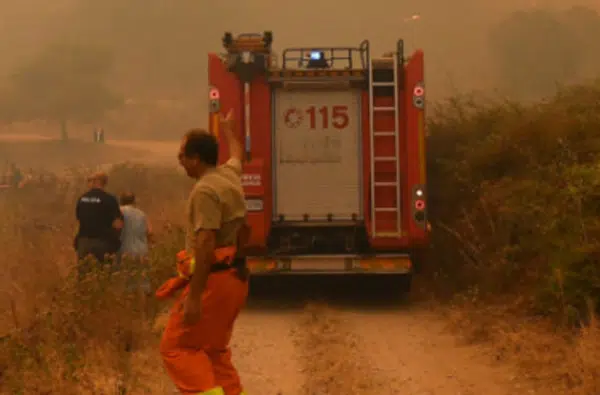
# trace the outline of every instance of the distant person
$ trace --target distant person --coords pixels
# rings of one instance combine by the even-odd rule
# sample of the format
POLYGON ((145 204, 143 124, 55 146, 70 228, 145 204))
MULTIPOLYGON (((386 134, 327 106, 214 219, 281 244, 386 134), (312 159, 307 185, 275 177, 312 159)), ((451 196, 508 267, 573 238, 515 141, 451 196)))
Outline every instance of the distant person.
POLYGON ((30 184, 34 181, 34 170, 31 168, 29 168, 24 175, 24 178, 23 185, 30 184))
POLYGON ((10 186, 14 188, 18 188, 22 186, 22 183, 24 179, 23 173, 21 171, 17 166, 15 163, 11 163, 9 173, 10 186))
POLYGON ((105 138, 104 137, 104 130, 102 127, 98 127, 94 129, 93 134, 93 139, 95 143, 104 143, 105 138))
POLYGON ((121 233, 121 246, 118 256, 118 261, 122 264, 132 263, 137 267, 130 268, 141 282, 137 285, 142 288, 145 292, 149 292, 150 288, 149 284, 146 279, 138 277, 145 277, 144 273, 147 262, 149 249, 149 242, 151 241, 152 233, 151 225, 146 214, 136 206, 136 197, 132 192, 127 192, 120 195, 120 209, 124 219, 124 224, 121 233), (126 258, 124 263, 123 258, 126 258))
MULTIPOLYGON (((103 172, 98 172, 91 175, 88 179, 88 191, 79 198, 76 208, 76 217, 79 223, 79 229, 75 239, 75 247, 77 251, 78 258, 82 260, 90 256, 94 257, 100 263, 112 263, 112 256, 118 252, 120 247, 120 232, 123 226, 123 217, 116 197, 106 192, 105 188, 108 182, 108 176, 103 172)), ((88 264, 80 263, 80 276, 86 274, 90 268, 88 264)))
POLYGON ((0 174, 0 186, 4 187, 8 187, 10 184, 9 162, 7 160, 2 168, 2 172, 0 174))

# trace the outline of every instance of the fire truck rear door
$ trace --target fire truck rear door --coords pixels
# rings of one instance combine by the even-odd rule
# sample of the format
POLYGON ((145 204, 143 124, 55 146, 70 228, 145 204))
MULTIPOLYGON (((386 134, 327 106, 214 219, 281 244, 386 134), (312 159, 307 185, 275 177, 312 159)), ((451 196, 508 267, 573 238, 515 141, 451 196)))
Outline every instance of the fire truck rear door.
POLYGON ((327 220, 330 214, 333 221, 362 218, 362 196, 360 118, 360 89, 322 90, 293 90, 277 89, 274 95, 274 134, 273 143, 274 181, 274 218, 284 217, 285 221, 302 221, 307 214, 309 222, 327 220))

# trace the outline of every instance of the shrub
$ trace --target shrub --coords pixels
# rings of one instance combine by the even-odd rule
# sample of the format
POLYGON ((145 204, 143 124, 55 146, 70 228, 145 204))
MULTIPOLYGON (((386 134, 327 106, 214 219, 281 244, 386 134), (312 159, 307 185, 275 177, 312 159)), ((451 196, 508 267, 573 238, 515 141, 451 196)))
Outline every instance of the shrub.
POLYGON ((600 89, 595 86, 579 86, 560 91, 555 97, 533 105, 496 101, 480 103, 477 98, 465 97, 455 99, 438 110, 429 124, 429 161, 432 216, 437 229, 434 242, 437 247, 448 251, 435 256, 446 256, 446 260, 439 263, 442 278, 464 290, 475 285, 482 294, 520 292, 522 296, 533 296, 532 308, 544 313, 566 313, 571 318, 580 319, 590 300, 600 307, 599 222, 598 217, 600 190, 600 89))

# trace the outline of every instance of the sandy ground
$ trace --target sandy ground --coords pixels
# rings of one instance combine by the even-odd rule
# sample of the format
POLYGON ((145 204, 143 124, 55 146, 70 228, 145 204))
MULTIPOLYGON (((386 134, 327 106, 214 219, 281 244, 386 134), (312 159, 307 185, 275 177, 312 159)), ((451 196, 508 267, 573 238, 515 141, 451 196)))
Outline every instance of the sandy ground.
MULTIPOLYGON (((374 291, 384 289, 393 290, 393 284, 387 283, 387 288, 377 285, 371 290, 364 290, 360 278, 341 285, 330 279, 321 279, 319 285, 307 276, 285 284, 283 280, 255 285, 252 299, 237 323, 233 346, 234 358, 249 394, 297 395, 396 394, 425 395, 517 395, 535 393, 523 385, 510 367, 495 362, 494 355, 483 347, 461 345, 459 338, 447 332, 443 316, 417 303, 389 303, 396 298, 397 293, 382 295, 374 291)), ((118 141, 110 144, 148 150, 148 162, 174 163, 178 143, 127 141, 118 141)), ((161 367, 156 349, 141 349, 138 356, 140 372, 147 371, 146 366, 161 367)), ((143 393, 164 393, 171 388, 167 378, 161 373, 151 379, 159 382, 162 388, 143 393)))

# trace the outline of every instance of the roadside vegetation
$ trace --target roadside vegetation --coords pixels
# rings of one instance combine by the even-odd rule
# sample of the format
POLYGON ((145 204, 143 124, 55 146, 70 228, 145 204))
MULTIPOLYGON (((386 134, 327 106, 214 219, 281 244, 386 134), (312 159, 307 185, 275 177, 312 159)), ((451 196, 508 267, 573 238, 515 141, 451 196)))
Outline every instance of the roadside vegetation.
POLYGON ((434 238, 432 260, 428 267, 442 297, 452 297, 462 308, 456 310, 455 323, 467 331, 472 340, 491 340, 498 346, 499 358, 512 358, 524 368, 523 373, 563 394, 596 394, 600 392, 600 326, 594 317, 600 312, 600 136, 600 85, 566 87, 549 99, 526 105, 515 102, 466 96, 452 99, 438 107, 429 124, 429 169, 434 238))

